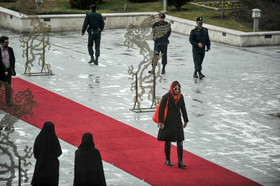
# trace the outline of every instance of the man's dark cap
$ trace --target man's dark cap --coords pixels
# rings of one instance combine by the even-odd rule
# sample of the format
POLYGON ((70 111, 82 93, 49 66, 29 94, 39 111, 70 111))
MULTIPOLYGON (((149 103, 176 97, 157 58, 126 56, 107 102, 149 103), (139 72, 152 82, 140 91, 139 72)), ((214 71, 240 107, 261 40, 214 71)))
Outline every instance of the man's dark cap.
POLYGON ((96 4, 92 4, 90 7, 90 9, 92 9, 96 10, 97 7, 96 4))
POLYGON ((197 17, 196 22, 204 22, 202 17, 197 17))
POLYGON ((165 18, 166 17, 164 13, 159 13, 159 17, 161 18, 165 18))

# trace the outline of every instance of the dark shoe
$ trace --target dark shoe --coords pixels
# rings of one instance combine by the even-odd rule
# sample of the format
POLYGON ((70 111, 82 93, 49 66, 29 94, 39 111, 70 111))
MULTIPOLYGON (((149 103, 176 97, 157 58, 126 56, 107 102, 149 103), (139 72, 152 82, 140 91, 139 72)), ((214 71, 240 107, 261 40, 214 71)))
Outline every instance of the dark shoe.
POLYGON ((167 166, 173 166, 173 165, 170 160, 166 160, 165 163, 167 166))
POLYGON ((199 78, 201 79, 205 77, 201 72, 200 70, 199 72, 199 78))
POLYGON ((94 63, 94 58, 93 58, 87 63, 94 63))
POLYGON ((13 106, 14 104, 10 102, 6 103, 7 106, 13 106))
POLYGON ((193 75, 193 78, 198 78, 196 70, 193 75))
POLYGON ((94 65, 98 65, 98 58, 97 56, 95 62, 94 60, 94 65))
POLYGON ((165 69, 166 65, 163 65, 162 68, 161 74, 165 74, 165 69))
POLYGON ((181 161, 179 163, 178 161, 178 166, 179 168, 183 168, 187 166, 181 161))

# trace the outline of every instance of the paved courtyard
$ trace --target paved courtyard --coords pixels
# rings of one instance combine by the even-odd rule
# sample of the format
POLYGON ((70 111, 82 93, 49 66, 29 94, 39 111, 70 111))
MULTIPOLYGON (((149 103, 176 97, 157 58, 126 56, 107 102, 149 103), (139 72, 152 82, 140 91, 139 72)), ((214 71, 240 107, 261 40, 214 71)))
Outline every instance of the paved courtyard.
MULTIPOLYGON (((254 47, 236 47, 212 42, 211 51, 206 54, 203 71, 206 77, 203 81, 195 83, 192 77, 193 71, 193 65, 191 47, 187 36, 173 33, 170 37, 170 44, 168 50, 168 64, 162 80, 157 86, 157 96, 161 96, 167 92, 172 81, 178 80, 181 84, 190 121, 184 132, 186 139, 184 143, 184 149, 264 185, 280 185, 280 119, 277 115, 278 109, 278 102, 277 97, 280 93, 280 46, 254 47)), ((87 53, 87 36, 82 37, 80 33, 74 32, 50 33, 51 48, 46 55, 46 59, 55 75, 49 76, 23 76, 25 60, 22 56, 22 49, 19 41, 20 35, 7 30, 1 29, 0 34, 10 36, 10 46, 14 48, 17 61, 16 65, 17 77, 21 78, 79 103, 116 119, 155 137, 158 130, 156 125, 152 120, 153 112, 134 113, 130 110, 133 106, 133 98, 135 93, 130 91, 130 83, 128 71, 128 67, 133 65, 135 69, 142 58, 137 47, 128 49, 124 44, 126 29, 105 30, 102 35, 101 55, 98 66, 88 64, 89 57, 87 53)), ((7 122, 14 123, 14 132, 10 134, 10 138, 17 147, 19 154, 23 151, 25 145, 32 146, 39 129, 8 115, 2 111, 0 114, 1 124, 6 126, 7 122)), ((73 181, 74 153, 76 147, 62 141, 63 154, 60 158, 60 185, 71 185, 73 181)), ((148 185, 148 184, 104 161, 105 176, 108 185, 148 185)), ((33 164, 28 167, 28 175, 31 180, 35 161, 33 157, 29 159, 33 164)), ((144 96, 143 107, 149 107, 151 102, 144 96)), ((4 178, 10 175, 0 175, 0 186, 4 178)), ((0 156, 1 163, 7 160, 7 156, 0 156)), ((17 185, 17 177, 12 182, 17 185)), ((188 165, 188 159, 183 160, 188 165)), ((152 49, 152 42, 148 42, 152 49)), ((24 185, 29 185, 30 181, 24 185)))

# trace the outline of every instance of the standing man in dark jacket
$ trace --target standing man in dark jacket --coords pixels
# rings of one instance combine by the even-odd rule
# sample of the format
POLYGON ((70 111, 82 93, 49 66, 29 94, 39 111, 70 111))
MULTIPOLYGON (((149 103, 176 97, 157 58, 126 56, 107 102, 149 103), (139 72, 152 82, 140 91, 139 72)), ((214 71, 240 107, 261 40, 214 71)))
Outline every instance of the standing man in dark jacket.
POLYGON ((206 51, 208 52, 210 49, 210 41, 207 28, 202 27, 203 23, 203 19, 202 17, 198 17, 196 21, 197 26, 193 29, 191 30, 189 40, 192 45, 193 58, 195 69, 194 73, 193 78, 198 78, 197 73, 198 73, 200 79, 204 78, 205 77, 202 73, 202 65, 205 54, 205 46, 207 47, 206 51))
POLYGON ((2 36, 0 39, 0 45, 1 43, 0 50, 0 80, 8 84, 8 85, 5 86, 5 93, 6 103, 8 106, 12 106, 11 97, 11 78, 16 75, 15 70, 15 58, 14 53, 12 48, 8 46, 9 44, 9 38, 6 36, 2 36))
POLYGON ((155 55, 159 55, 160 52, 162 55, 162 65, 163 65, 161 73, 164 74, 165 74, 165 67, 167 64, 167 50, 169 42, 169 40, 168 39, 171 33, 171 28, 169 23, 165 21, 164 22, 165 17, 166 17, 164 13, 160 13, 159 16, 159 21, 155 23, 152 27, 153 30, 154 46, 155 55))
POLYGON ((90 6, 90 8, 91 12, 86 14, 82 29, 82 35, 84 35, 84 34, 87 29, 88 35, 88 51, 91 58, 92 59, 88 62, 90 63, 94 63, 96 65, 98 65, 98 59, 100 55, 100 50, 101 32, 103 31, 104 27, 104 21, 102 16, 100 13, 96 13, 96 8, 97 8, 95 4, 94 4, 90 6), (95 55, 96 59, 94 61, 93 40, 95 43, 95 55))

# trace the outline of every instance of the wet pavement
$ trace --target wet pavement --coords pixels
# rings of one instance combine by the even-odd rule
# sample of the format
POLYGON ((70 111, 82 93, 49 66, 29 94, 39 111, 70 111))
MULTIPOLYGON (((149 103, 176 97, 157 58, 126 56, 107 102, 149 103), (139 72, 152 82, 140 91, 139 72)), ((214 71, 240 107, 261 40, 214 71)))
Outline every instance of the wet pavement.
MULTIPOLYGON (((216 43, 212 43, 211 51, 206 54, 203 67, 203 72, 207 78, 196 83, 192 77, 193 71, 192 51, 187 36, 178 34, 172 33, 168 50, 168 64, 161 83, 157 85, 157 96, 161 96, 167 92, 172 81, 178 80, 181 84, 190 121, 185 131, 184 149, 264 185, 280 185, 280 119, 277 115, 278 111, 278 104, 277 95, 280 95, 280 46, 242 48, 216 43)), ((87 36, 82 36, 78 32, 54 33, 50 35, 51 48, 46 54, 46 59, 55 75, 47 76, 23 76, 25 60, 22 56, 22 49, 19 41, 20 35, 7 30, 1 30, 0 35, 8 35, 10 39, 10 46, 14 48, 17 61, 16 65, 17 77, 21 78, 100 112, 156 137, 158 129, 152 120, 153 112, 134 113, 130 110, 133 106, 133 98, 135 93, 130 91, 131 80, 129 80, 128 67, 132 65, 136 68, 142 57, 137 46, 129 49, 124 45, 126 29, 119 29, 115 30, 105 30, 102 34, 101 55, 98 66, 88 64, 89 57, 87 53, 87 36)), ((19 151, 23 151, 25 145, 33 146, 33 141, 40 130, 20 120, 10 119, 14 125, 15 131, 10 135, 10 139, 14 141, 19 151)), ((71 185, 73 180, 74 154, 76 147, 62 141, 63 154, 60 158, 60 185, 71 185)), ((105 176, 108 185, 148 185, 146 183, 104 161, 105 176)), ((28 175, 31 180, 34 167, 34 159, 30 158, 33 164, 29 166, 28 175)), ((148 107, 152 104, 145 96, 142 102, 143 107, 148 107)), ((3 121, 5 113, 1 111, 0 117, 3 121)), ((6 161, 5 157, 1 156, 0 160, 6 161)), ((188 165, 188 158, 183 161, 188 165)), ((16 177, 12 184, 17 184, 16 177)), ((151 49, 153 42, 149 42, 151 49)))

